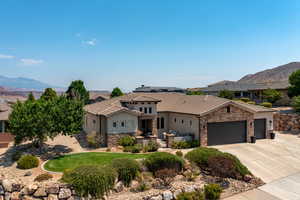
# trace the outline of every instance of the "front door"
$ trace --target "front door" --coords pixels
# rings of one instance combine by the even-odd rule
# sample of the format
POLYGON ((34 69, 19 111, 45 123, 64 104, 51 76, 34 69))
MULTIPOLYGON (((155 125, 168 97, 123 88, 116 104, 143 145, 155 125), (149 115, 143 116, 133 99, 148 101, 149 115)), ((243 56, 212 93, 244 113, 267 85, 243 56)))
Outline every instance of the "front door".
POLYGON ((142 119, 141 122, 141 131, 142 131, 144 136, 147 136, 151 134, 152 130, 152 120, 150 119, 142 119))

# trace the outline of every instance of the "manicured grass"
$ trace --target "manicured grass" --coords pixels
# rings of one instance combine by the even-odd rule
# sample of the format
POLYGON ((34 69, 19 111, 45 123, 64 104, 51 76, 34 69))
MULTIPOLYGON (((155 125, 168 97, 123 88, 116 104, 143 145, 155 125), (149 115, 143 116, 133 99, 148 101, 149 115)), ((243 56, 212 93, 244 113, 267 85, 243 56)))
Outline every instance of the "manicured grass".
POLYGON ((139 154, 121 153, 99 152, 90 152, 86 153, 82 153, 66 155, 52 160, 49 160, 44 166, 45 169, 51 171, 58 172, 62 172, 67 169, 72 169, 82 165, 94 165, 92 164, 101 165, 110 164, 113 159, 118 158, 130 158, 135 159, 146 158, 148 154, 139 154))

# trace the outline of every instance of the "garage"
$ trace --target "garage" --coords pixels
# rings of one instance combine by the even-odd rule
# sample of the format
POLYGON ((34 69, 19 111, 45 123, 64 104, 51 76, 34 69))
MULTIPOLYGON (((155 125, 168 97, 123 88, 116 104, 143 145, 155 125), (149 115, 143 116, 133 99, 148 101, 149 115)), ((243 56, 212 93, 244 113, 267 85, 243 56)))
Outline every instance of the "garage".
POLYGON ((258 139, 265 139, 266 137, 266 119, 255 119, 254 124, 254 134, 257 140, 258 139))
POLYGON ((212 123, 208 123, 207 132, 207 144, 210 145, 219 145, 226 144, 241 143, 246 142, 247 134, 247 125, 246 121, 236 121, 232 122, 224 122, 212 123))

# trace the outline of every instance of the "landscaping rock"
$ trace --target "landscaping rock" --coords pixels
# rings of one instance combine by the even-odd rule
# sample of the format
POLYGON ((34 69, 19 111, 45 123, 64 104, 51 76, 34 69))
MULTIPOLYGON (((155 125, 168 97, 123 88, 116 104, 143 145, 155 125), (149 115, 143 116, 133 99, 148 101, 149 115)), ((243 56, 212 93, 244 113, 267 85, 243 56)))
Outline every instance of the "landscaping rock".
POLYGON ((163 197, 160 195, 156 196, 154 196, 149 199, 150 200, 163 200, 163 197))
POLYGON ((182 175, 177 175, 174 177, 174 181, 180 181, 184 179, 184 176, 182 175))
POLYGON ((34 199, 30 196, 26 195, 22 197, 22 200, 32 200, 34 199))
POLYGON ((0 200, 4 200, 4 196, 2 195, 0 195, 0 200))
POLYGON ((244 176, 243 180, 247 182, 250 182, 253 177, 250 175, 248 174, 244 176))
POLYGON ((173 195, 175 199, 176 199, 179 194, 183 192, 182 191, 181 189, 178 189, 174 191, 173 195))
POLYGON ((35 184, 31 184, 27 186, 22 189, 21 193, 27 195, 32 195, 34 192, 35 194, 35 192, 38 188, 39 187, 35 184))
POLYGON ((4 198, 6 200, 10 200, 11 196, 11 193, 7 192, 6 191, 4 198))
POLYGON ((130 187, 135 188, 139 186, 139 182, 135 180, 134 179, 131 183, 130 187))
POLYGON ((31 173, 33 172, 29 171, 25 173, 24 176, 31 176, 33 174, 31 173))
POLYGON ((193 186, 185 186, 183 190, 185 191, 183 192, 194 192, 195 191, 195 187, 193 186))
POLYGON ((35 197, 43 197, 47 196, 47 194, 45 190, 45 187, 39 187, 35 192, 33 195, 35 197))
POLYGON ((5 193, 4 189, 0 184, 0 195, 3 195, 5 193))
POLYGON ((12 182, 10 180, 6 179, 5 178, 2 182, 2 185, 5 191, 10 192, 12 192, 12 182))
POLYGON ((119 192, 123 191, 124 187, 124 184, 120 181, 116 183, 114 189, 114 191, 119 192))
POLYGON ((61 188, 58 196, 59 199, 65 199, 69 198, 72 194, 71 190, 66 188, 61 188))
POLYGON ((23 184, 17 183, 13 183, 12 186, 12 191, 20 192, 23 186, 21 185, 23 184))
POLYGON ((58 184, 54 183, 49 183, 46 187, 46 192, 49 194, 58 194, 59 193, 59 189, 60 189, 58 184))
POLYGON ((47 198, 47 200, 58 200, 58 199, 57 195, 53 194, 49 194, 47 198))
POLYGON ((18 192, 13 192, 12 194, 11 192, 11 196, 10 199, 13 200, 19 200, 20 198, 20 193, 18 192))
POLYGON ((163 200, 172 200, 173 198, 173 193, 170 191, 164 191, 163 194, 163 200))

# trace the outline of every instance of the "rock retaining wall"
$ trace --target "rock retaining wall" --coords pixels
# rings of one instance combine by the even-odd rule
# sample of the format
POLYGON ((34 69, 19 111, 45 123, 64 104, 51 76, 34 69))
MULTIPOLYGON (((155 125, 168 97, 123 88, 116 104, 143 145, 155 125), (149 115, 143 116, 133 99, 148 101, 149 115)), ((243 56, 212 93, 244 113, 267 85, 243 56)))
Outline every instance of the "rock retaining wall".
POLYGON ((300 131, 300 115, 298 114, 288 114, 276 113, 274 116, 274 130, 277 131, 300 131))

